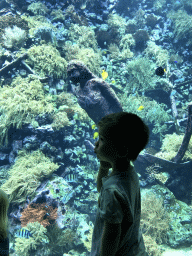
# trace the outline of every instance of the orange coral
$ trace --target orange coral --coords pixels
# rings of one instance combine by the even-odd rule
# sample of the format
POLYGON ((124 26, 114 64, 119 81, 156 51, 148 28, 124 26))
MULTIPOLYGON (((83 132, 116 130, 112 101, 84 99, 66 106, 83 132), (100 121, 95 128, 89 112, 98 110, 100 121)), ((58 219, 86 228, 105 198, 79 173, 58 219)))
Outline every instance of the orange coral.
POLYGON ((21 226, 24 227, 30 222, 31 223, 38 221, 39 223, 45 227, 51 224, 56 220, 58 216, 57 211, 58 208, 53 209, 53 207, 51 206, 47 206, 45 203, 41 204, 36 204, 32 203, 34 204, 29 204, 27 208, 23 210, 22 215, 22 217, 20 217, 21 222, 21 226))

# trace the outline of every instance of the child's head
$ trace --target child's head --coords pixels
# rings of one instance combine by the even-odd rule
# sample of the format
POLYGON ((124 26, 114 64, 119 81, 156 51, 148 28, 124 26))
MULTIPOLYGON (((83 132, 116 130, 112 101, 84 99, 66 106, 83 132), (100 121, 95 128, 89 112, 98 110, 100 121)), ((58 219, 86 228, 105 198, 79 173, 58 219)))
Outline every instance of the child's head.
POLYGON ((105 143, 111 151, 112 148, 117 158, 125 158, 129 161, 135 161, 140 152, 144 149, 147 144, 149 140, 149 129, 147 125, 141 120, 141 118, 134 114, 126 112, 121 112, 117 113, 113 113, 108 115, 104 117, 98 122, 99 134, 105 138, 105 143))
POLYGON ((8 226, 8 220, 7 213, 9 205, 9 200, 7 195, 1 188, 0 190, 0 238, 4 238, 3 239, 7 237, 8 236, 7 232, 8 226))

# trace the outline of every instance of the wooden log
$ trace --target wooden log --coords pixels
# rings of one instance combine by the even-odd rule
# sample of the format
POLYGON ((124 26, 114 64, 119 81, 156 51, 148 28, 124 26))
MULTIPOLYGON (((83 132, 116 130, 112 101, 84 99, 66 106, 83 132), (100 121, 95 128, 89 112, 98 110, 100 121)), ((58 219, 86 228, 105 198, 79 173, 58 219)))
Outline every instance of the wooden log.
POLYGON ((18 66, 21 60, 27 57, 27 53, 25 53, 19 57, 15 60, 8 64, 2 68, 0 70, 0 76, 1 76, 9 71, 9 70, 13 69, 13 68, 18 66))
POLYGON ((181 145, 177 154, 173 160, 173 162, 178 163, 181 161, 188 147, 189 142, 192 134, 192 103, 191 101, 188 105, 188 119, 187 123, 186 130, 183 140, 182 144, 181 145))
POLYGON ((34 75, 43 83, 43 82, 47 82, 49 78, 48 77, 44 77, 42 78, 38 76, 35 72, 30 66, 26 64, 24 60, 28 55, 29 54, 25 53, 19 57, 18 58, 7 65, 0 69, 0 76, 1 76, 6 73, 10 70, 11 70, 16 67, 21 63, 28 71, 28 72, 33 74, 34 75))

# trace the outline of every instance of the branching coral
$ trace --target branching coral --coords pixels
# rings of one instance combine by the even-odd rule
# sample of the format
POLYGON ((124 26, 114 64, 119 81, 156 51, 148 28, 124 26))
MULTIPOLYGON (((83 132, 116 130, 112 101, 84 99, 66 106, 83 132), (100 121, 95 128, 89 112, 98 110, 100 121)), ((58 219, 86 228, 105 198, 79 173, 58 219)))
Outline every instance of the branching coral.
POLYGON ((44 203, 42 204, 29 204, 27 208, 23 210, 22 215, 20 218, 21 222, 21 226, 24 227, 29 223, 38 222, 45 227, 46 227, 53 223, 57 218, 58 217, 57 212, 57 208, 53 209, 53 207, 52 206, 48 206, 44 203))
POLYGON ((48 11, 47 7, 42 3, 40 2, 35 2, 31 4, 30 4, 28 8, 29 11, 33 12, 33 14, 38 15, 45 15, 48 11))
POLYGON ((152 193, 145 195, 145 196, 141 201, 142 206, 141 207, 141 229, 143 233, 143 234, 148 235, 153 238, 159 244, 163 243, 162 242, 167 240, 167 232, 169 229, 169 222, 170 218, 168 214, 163 207, 163 199, 159 199, 153 194, 152 193))

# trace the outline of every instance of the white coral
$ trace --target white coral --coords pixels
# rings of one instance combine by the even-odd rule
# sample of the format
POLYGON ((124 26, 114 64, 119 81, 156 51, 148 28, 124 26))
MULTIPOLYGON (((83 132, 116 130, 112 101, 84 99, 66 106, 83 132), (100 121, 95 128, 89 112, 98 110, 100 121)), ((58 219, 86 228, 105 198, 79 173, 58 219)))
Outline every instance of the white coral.
POLYGON ((16 26, 12 27, 14 28, 9 27, 5 28, 5 32, 2 36, 4 40, 4 46, 8 48, 20 48, 24 43, 26 39, 26 32, 20 28, 16 26))

